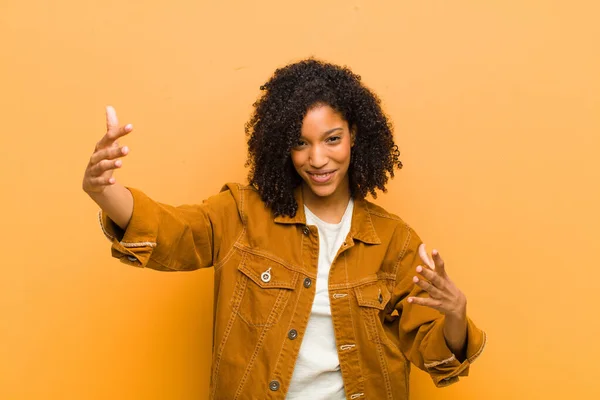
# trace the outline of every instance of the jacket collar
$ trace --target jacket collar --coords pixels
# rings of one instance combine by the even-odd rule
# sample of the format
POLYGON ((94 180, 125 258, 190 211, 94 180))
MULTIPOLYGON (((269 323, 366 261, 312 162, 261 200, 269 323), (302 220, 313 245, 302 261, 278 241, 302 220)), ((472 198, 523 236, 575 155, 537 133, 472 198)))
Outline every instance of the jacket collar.
MULTIPOLYGON (((352 238, 370 244, 381 244, 381 240, 377 234, 369 212, 368 203, 365 199, 360 199, 354 198, 354 206, 351 224, 350 234, 352 238)), ((274 223, 287 224, 297 224, 306 225, 306 217, 304 209, 304 203, 302 189, 302 185, 298 185, 294 190, 294 196, 298 205, 298 209, 294 217, 280 215, 274 218, 274 223)))

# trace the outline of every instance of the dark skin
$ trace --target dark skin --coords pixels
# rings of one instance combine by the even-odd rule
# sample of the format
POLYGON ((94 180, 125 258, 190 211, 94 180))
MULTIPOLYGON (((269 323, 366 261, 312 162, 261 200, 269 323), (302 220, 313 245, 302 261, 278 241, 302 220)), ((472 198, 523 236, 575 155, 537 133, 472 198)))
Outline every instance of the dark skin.
POLYGON ((419 249, 420 256, 425 266, 419 265, 416 269, 416 274, 413 278, 413 282, 429 294, 429 298, 417 297, 410 297, 407 302, 433 308, 445 315, 445 322, 443 330, 447 345, 460 362, 466 358, 467 330, 466 297, 454 283, 447 274, 444 261, 437 250, 432 250, 432 260, 428 255, 423 244, 419 249))
MULTIPOLYGON (((362 84, 360 77, 346 68, 327 63, 309 59, 292 64, 277 70, 261 88, 264 92, 254 105, 254 112, 245 128, 248 139, 248 149, 249 183, 257 187, 262 199, 275 215, 295 216, 298 206, 293 194, 296 187, 303 183, 303 178, 291 161, 290 154, 298 142, 307 114, 318 105, 327 105, 342 117, 356 134, 352 155, 351 168, 347 169, 350 176, 348 184, 350 192, 354 197, 363 198, 369 194, 376 198, 378 190, 384 191, 388 178, 394 176, 394 170, 401 167, 398 149, 393 140, 391 124, 382 110, 377 96, 362 84)), ((311 172, 310 168, 320 169, 322 160, 317 157, 315 165, 300 171, 311 172)), ((318 130, 320 134, 342 125, 337 124, 318 130)))
MULTIPOLYGON (((298 143, 291 153, 291 157, 296 170, 303 180, 303 189, 306 205, 321 218, 332 223, 338 223, 346 208, 350 197, 348 185, 348 171, 355 135, 341 115, 329 106, 323 105, 311 109, 304 118, 298 143), (331 172, 331 178, 323 182, 312 182, 311 173, 331 172)), ((443 261, 436 250, 433 251, 433 265, 423 245, 419 249, 419 254, 425 265, 435 266, 435 269, 419 266, 416 271, 427 280, 414 277, 413 281, 429 293, 430 298, 413 298, 410 302, 434 308, 445 314, 444 333, 448 346, 459 359, 463 356, 466 339, 466 298, 452 282, 446 273, 443 261)))

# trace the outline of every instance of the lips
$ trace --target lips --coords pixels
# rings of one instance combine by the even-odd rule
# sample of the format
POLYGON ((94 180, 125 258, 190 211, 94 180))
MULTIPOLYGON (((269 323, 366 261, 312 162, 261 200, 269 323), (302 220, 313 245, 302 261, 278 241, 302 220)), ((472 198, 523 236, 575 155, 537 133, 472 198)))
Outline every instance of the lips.
POLYGON ((317 183, 317 184, 322 183, 326 183, 331 180, 336 171, 334 170, 330 170, 328 171, 310 172, 306 171, 312 182, 317 183))

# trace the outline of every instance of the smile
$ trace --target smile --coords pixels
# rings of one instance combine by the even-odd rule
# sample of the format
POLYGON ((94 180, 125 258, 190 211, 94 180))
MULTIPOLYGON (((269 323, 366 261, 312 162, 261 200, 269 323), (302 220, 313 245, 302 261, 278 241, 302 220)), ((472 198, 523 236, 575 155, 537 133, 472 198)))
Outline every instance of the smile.
POLYGON ((320 173, 315 173, 307 172, 307 173, 311 180, 315 183, 324 183, 328 182, 332 178, 336 171, 328 171, 330 172, 320 173))

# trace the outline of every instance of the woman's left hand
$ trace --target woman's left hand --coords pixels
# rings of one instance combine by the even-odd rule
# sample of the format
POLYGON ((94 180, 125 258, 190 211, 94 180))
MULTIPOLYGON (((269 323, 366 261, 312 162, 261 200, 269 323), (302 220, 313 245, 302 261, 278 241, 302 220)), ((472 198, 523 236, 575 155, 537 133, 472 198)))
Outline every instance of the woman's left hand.
POLYGON ((417 275, 413 277, 413 282, 424 290, 429 294, 429 298, 425 297, 409 297, 407 302, 434 308, 449 317, 460 319, 466 318, 466 297, 452 281, 446 271, 444 262, 436 249, 432 250, 433 266, 426 251, 424 243, 419 246, 419 253, 424 265, 419 265, 415 271, 427 280, 423 279, 417 275))

